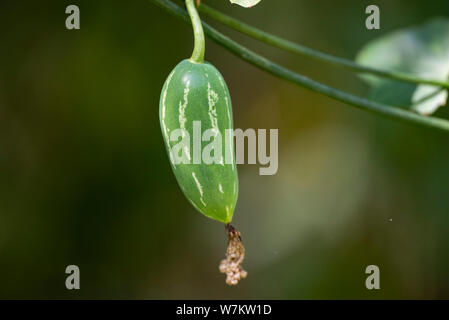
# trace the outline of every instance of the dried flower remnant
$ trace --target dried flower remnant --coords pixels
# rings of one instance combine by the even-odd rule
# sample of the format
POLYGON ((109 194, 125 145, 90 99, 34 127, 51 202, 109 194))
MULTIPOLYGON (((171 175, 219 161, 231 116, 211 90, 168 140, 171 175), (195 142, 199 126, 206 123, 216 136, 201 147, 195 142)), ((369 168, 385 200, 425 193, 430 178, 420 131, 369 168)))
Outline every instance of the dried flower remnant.
POLYGON ((241 234, 234 227, 227 223, 226 228, 228 235, 228 244, 226 252, 226 259, 222 260, 219 266, 220 272, 226 274, 226 283, 231 286, 232 285, 237 285, 240 280, 247 277, 247 271, 244 270, 241 265, 244 259, 245 254, 245 250, 241 238, 241 234))

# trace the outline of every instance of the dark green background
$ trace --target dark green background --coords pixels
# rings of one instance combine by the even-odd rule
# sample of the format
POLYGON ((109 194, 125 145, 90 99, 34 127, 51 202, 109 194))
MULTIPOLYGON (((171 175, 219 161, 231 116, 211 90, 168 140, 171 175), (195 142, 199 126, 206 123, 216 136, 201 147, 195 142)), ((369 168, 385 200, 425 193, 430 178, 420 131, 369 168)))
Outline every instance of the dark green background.
MULTIPOLYGON (((247 252, 245 266, 250 276, 237 287, 227 288, 217 266, 224 253, 226 242, 223 226, 197 213, 182 194, 171 171, 159 128, 158 111, 159 94, 166 76, 179 61, 190 56, 193 42, 190 28, 146 0, 78 1, 2 1, 0 5, 0 298, 136 298, 143 299, 200 298, 298 299, 307 298, 449 298, 449 135, 395 122, 368 114, 276 78, 245 63, 212 42, 208 42, 206 56, 224 75, 233 99, 235 128, 279 128, 279 172, 274 176, 260 176, 256 165, 239 165, 240 193, 233 223, 242 231, 247 252), (381 267, 381 291, 368 291, 365 287, 365 267, 373 263, 381 267), (81 268, 81 291, 65 290, 65 266, 74 264, 81 268), (81 9, 81 30, 70 31, 65 28, 65 7, 76 3, 81 9)), ((352 58, 366 42, 393 29, 421 23, 434 16, 449 16, 448 0, 407 1, 264 0, 250 11, 230 4, 224 0, 203 0, 225 12, 281 36, 336 55, 352 58), (364 26, 366 5, 377 4, 381 10, 381 31, 367 31, 364 26)), ((280 52, 218 25, 220 30, 257 51, 294 70, 355 94, 366 95, 367 88, 357 77, 339 69, 280 52)), ((448 118, 445 109, 436 115, 448 118)))

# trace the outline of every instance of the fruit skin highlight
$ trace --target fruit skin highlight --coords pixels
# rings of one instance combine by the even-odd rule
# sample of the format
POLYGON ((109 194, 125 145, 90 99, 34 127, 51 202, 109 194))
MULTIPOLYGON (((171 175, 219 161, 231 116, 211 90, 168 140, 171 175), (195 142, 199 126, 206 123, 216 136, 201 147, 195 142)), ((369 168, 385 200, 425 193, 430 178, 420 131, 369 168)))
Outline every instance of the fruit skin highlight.
POLYGON ((181 189, 186 197, 198 211, 208 217, 227 224, 231 222, 238 196, 238 176, 235 160, 233 136, 233 124, 231 100, 228 88, 220 72, 209 62, 199 63, 187 59, 180 62, 167 77, 161 93, 159 108, 160 125, 173 172, 181 189), (193 121, 200 121, 201 127, 200 138, 206 130, 215 134, 206 141, 192 141, 199 134, 193 130, 193 121), (220 160, 210 164, 204 163, 204 154, 209 155, 210 147, 215 138, 215 145, 219 147, 210 152, 211 158, 220 160), (177 151, 179 155, 185 156, 186 163, 175 164, 173 151, 177 151), (177 129, 182 129, 188 134, 175 136, 170 139, 170 135, 177 129), (182 139, 188 139, 181 150, 172 148, 180 143, 182 139), (216 156, 217 149, 221 150, 221 158, 216 156), (197 149, 193 150, 196 144, 197 149), (226 157, 226 153, 231 156, 226 157))

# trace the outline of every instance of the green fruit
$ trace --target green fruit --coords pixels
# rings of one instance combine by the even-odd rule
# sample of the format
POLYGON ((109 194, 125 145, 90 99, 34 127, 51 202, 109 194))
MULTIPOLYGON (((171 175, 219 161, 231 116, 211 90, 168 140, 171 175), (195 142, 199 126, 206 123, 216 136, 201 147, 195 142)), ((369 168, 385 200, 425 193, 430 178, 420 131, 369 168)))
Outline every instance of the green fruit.
POLYGON ((209 63, 195 63, 189 60, 183 60, 174 69, 167 78, 161 93, 159 113, 162 132, 172 169, 180 187, 186 197, 196 209, 208 217, 228 224, 232 219, 238 195, 238 178, 234 152, 232 111, 230 95, 228 89, 222 76, 216 68, 209 63), (208 129, 215 134, 207 141, 202 141, 201 136, 208 129), (204 154, 209 154, 215 157, 216 161, 210 164, 206 163, 204 154), (198 140, 198 130, 193 131, 194 121, 201 124, 200 138, 198 140), (186 135, 178 136, 175 140, 173 135, 178 129, 186 130, 186 135), (174 156, 184 155, 185 163, 175 163, 174 156), (188 134, 189 140, 186 147, 179 148, 179 144, 188 134), (221 150, 210 148, 212 141, 218 142, 221 150))

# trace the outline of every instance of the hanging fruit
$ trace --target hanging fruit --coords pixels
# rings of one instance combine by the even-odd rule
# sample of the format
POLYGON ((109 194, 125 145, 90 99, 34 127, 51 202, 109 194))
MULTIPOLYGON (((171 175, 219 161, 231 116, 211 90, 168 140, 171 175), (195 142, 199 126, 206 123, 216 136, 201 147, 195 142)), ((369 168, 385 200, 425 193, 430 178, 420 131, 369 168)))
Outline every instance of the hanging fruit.
POLYGON ((230 285, 236 285, 241 278, 246 277, 246 272, 240 266, 244 256, 244 250, 239 232, 230 225, 238 197, 238 177, 234 149, 232 108, 230 95, 225 81, 219 71, 211 64, 204 61, 205 42, 202 24, 193 0, 186 0, 186 5, 192 22, 194 34, 194 48, 191 58, 182 61, 171 71, 166 80, 161 93, 159 108, 159 114, 162 133, 172 169, 178 183, 183 193, 192 205, 202 214, 225 224, 228 235, 228 246, 226 259, 220 264, 220 271, 227 274, 226 282, 230 285))

